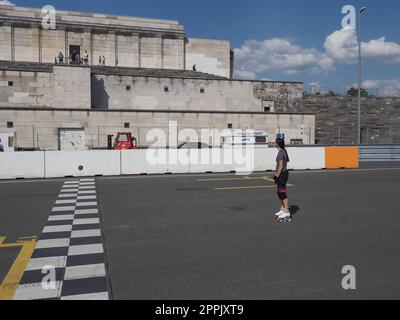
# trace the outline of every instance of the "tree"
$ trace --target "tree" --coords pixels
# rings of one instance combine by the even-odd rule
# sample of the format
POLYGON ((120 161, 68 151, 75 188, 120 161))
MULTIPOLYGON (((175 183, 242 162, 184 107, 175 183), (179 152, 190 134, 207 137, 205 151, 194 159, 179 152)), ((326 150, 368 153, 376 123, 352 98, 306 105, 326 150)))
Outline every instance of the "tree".
POLYGON ((327 96, 336 97, 334 96, 339 96, 339 94, 338 94, 331 90, 331 92, 330 90, 327 94, 327 96))
MULTIPOLYGON (((353 87, 352 87, 347 91, 347 95, 351 97, 355 97, 358 96, 358 87, 357 89, 353 87)), ((368 97, 369 95, 368 91, 365 89, 361 88, 361 96, 364 97, 368 97)))

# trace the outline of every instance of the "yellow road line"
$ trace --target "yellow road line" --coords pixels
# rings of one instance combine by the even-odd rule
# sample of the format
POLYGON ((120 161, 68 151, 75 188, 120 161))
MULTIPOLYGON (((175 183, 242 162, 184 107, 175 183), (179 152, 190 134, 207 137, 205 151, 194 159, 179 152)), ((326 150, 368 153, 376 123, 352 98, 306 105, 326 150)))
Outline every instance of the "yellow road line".
POLYGON ((269 181, 274 182, 274 180, 267 177, 251 177, 245 176, 247 177, 229 178, 224 178, 206 179, 199 179, 196 181, 201 182, 210 182, 227 181, 254 181, 265 180, 269 181))
MULTIPOLYGON (((264 185, 262 186, 250 186, 226 187, 214 188, 214 190, 219 191, 236 190, 256 189, 267 188, 276 188, 276 185, 264 185)), ((288 184, 287 187, 294 187, 296 186, 292 184, 288 184)))
POLYGON ((36 246, 36 239, 32 237, 28 240, 20 240, 16 243, 4 244, 6 237, 0 237, 0 248, 5 248, 22 247, 18 256, 14 262, 7 275, 0 286, 0 300, 12 300, 16 291, 25 271, 31 257, 36 246))
POLYGON ((267 186, 263 185, 265 186, 254 186, 238 187, 229 187, 219 188, 215 188, 213 189, 219 191, 230 190, 235 190, 252 189, 269 188, 275 188, 275 186, 267 186))

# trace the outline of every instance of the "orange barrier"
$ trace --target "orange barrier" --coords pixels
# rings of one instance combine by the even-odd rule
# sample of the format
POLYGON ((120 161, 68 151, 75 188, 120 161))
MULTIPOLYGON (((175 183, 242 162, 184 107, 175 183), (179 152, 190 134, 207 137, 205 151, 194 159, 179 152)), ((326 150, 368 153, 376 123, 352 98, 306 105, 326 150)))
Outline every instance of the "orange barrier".
POLYGON ((325 160, 326 168, 328 169, 355 168, 359 168, 359 147, 326 147, 325 150, 325 160))

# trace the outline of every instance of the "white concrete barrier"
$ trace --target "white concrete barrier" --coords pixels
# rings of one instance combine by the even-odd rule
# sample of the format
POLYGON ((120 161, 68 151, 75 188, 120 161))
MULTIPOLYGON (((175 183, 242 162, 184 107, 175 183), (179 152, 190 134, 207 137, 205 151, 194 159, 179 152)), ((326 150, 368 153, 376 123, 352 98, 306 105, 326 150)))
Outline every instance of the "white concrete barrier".
POLYGON ((304 148, 307 154, 307 164, 306 169, 315 170, 321 169, 325 169, 326 168, 325 159, 325 148, 323 147, 318 147, 314 148, 304 148))
POLYGON ((181 174, 190 173, 190 167, 189 162, 190 154, 190 150, 164 149, 149 149, 145 150, 123 150, 121 153, 121 171, 122 175, 154 174, 165 174, 169 173, 174 174, 181 174))
POLYGON ((121 166, 120 151, 98 150, 94 150, 92 151, 63 151, 45 152, 45 177, 48 178, 72 176, 94 176, 98 175, 111 176, 121 175, 121 166))
POLYGON ((255 150, 254 167, 254 171, 258 172, 269 171, 274 171, 276 167, 276 157, 278 152, 277 149, 273 148, 256 148, 255 150))
MULTIPOLYGON (((218 173, 237 172, 249 173, 275 170, 276 164, 277 149, 256 147, 247 149, 237 148, 208 149, 196 150, 157 149, 113 151, 82 151, 28 152, 0 153, 0 179, 31 178, 50 178, 72 176, 91 176, 102 175, 107 176, 153 174, 167 174, 205 173, 209 172, 218 173)), ((292 147, 288 149, 290 160, 288 168, 293 170, 318 169, 325 169, 325 148, 292 147)))
POLYGON ((0 155, 0 179, 37 178, 45 178, 44 156, 44 152, 9 152, 5 153, 1 152, 0 155))
MULTIPOLYGON (((296 170, 307 169, 307 153, 306 148, 302 148, 300 147, 298 148, 287 148, 287 150, 289 157, 290 161, 288 164, 288 169, 291 170, 296 170)), ((275 159, 279 150, 275 149, 275 159)))
POLYGON ((325 168, 325 148, 321 147, 321 148, 298 147, 300 148, 289 147, 287 150, 289 155, 290 161, 288 165, 288 170, 310 170, 321 169, 325 168))
POLYGON ((194 149, 190 151, 190 173, 206 173, 210 172, 215 173, 242 172, 249 172, 254 171, 255 160, 256 154, 254 148, 238 148, 224 147, 226 148, 206 149, 198 150, 194 149))
POLYGON ((229 172, 232 170, 226 165, 224 166, 222 149, 216 148, 218 149, 205 149, 195 150, 197 149, 190 150, 190 173, 212 173, 216 172, 218 173, 229 172))

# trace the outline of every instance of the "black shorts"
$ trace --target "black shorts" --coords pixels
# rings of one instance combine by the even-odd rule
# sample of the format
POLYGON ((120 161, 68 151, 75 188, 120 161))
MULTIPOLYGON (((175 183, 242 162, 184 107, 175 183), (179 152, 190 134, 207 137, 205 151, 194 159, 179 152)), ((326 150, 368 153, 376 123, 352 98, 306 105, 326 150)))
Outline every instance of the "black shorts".
POLYGON ((287 198, 287 196, 286 191, 287 193, 286 186, 289 179, 289 171, 285 170, 286 171, 283 171, 279 177, 277 185, 278 189, 278 197, 282 200, 288 199, 287 198))

